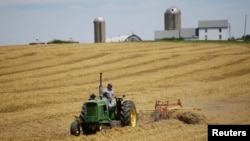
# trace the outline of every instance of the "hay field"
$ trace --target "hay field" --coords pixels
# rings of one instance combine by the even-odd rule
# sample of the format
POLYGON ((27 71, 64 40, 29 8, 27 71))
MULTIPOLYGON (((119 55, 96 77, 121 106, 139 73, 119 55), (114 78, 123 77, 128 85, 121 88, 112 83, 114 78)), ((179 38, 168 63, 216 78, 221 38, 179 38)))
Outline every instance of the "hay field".
POLYGON ((222 43, 170 42, 138 42, 134 43, 120 43, 86 44, 44 45, 29 46, 25 45, 0 47, 0 141, 10 140, 27 141, 41 140, 76 141, 80 140, 101 141, 112 140, 121 141, 130 140, 137 141, 160 140, 170 140, 203 141, 207 140, 207 124, 250 124, 250 44, 222 43), (118 127, 111 129, 105 129, 94 135, 87 136, 83 135, 77 137, 70 135, 69 130, 70 125, 73 120, 75 115, 79 115, 81 108, 83 102, 87 100, 90 94, 94 93, 98 94, 99 78, 99 72, 103 72, 103 83, 105 87, 108 82, 112 82, 117 96, 127 94, 126 98, 134 101, 137 109, 149 109, 154 108, 154 104, 156 100, 181 99, 183 106, 188 109, 187 113, 195 113, 204 119, 204 122, 195 124, 187 124, 175 118, 145 124, 140 122, 135 128, 129 127, 122 128, 118 127))

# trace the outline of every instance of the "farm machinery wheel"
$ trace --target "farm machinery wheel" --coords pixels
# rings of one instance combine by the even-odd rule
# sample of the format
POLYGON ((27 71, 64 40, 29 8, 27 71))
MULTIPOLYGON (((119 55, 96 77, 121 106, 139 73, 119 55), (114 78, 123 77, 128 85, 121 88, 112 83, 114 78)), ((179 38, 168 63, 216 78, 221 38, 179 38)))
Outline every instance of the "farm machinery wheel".
POLYGON ((89 134, 95 134, 96 132, 101 130, 102 126, 99 124, 84 124, 83 126, 83 130, 84 134, 88 135, 89 134))
POLYGON ((164 120, 169 118, 168 113, 165 113, 161 114, 160 112, 156 112, 155 115, 155 121, 160 121, 158 120, 164 119, 164 120))
MULTIPOLYGON (((81 124, 82 129, 84 134, 93 134, 97 132, 97 131, 101 131, 102 129, 102 125, 97 123, 96 124, 92 124, 84 123, 86 124, 81 124)), ((87 105, 83 104, 80 116, 80 120, 82 123, 86 120, 87 112, 86 106, 87 105)))
POLYGON ((86 120, 87 112, 86 106, 87 105, 83 104, 80 116, 80 121, 84 122, 86 120))
POLYGON ((80 125, 78 121, 73 121, 71 124, 70 128, 70 132, 72 135, 79 136, 80 134, 80 125))
POLYGON ((81 124, 81 121, 85 121, 86 117, 86 111, 87 113, 86 109, 86 105, 84 104, 83 104, 81 113, 79 117, 79 120, 76 120, 72 122, 70 128, 70 132, 72 135, 79 136, 81 131, 81 128, 84 129, 86 128, 81 124))
POLYGON ((133 101, 126 101, 122 104, 121 109, 120 115, 121 125, 124 126, 130 126, 135 127, 137 123, 137 114, 135 105, 133 101))

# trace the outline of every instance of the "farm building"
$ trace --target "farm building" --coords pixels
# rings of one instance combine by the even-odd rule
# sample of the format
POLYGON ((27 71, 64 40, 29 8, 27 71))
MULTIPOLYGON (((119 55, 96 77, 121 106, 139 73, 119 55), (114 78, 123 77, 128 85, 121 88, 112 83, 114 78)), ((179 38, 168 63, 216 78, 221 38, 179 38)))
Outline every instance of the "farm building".
POLYGON ((199 33, 199 40, 228 40, 229 36, 229 30, 228 25, 229 25, 227 20, 211 20, 209 21, 199 21, 198 25, 199 33))
POLYGON ((182 38, 186 40, 228 40, 229 36, 229 24, 227 20, 213 20, 199 21, 198 23, 198 27, 196 28, 181 28, 181 11, 177 7, 173 6, 169 8, 168 8, 164 14, 164 22, 165 30, 161 31, 160 30, 156 31, 155 30, 154 36, 155 40, 169 39, 174 38, 182 38))
POLYGON ((97 17, 96 19, 95 17, 93 24, 94 22, 94 37, 95 43, 105 42, 106 34, 106 28, 105 19, 102 17, 97 17))
POLYGON ((183 38, 187 40, 197 40, 198 38, 198 33, 196 28, 183 28, 179 30, 171 30, 159 31, 155 31, 155 40, 158 40, 172 38, 183 38))
POLYGON ((196 28, 182 28, 181 25, 181 10, 178 8, 174 6, 172 6, 165 11, 164 16, 164 24, 165 30, 163 31, 155 31, 155 40, 167 39, 174 38, 183 38, 187 40, 187 39, 191 40, 194 39, 198 39, 198 33, 196 28))
POLYGON ((165 11, 164 16, 164 22, 165 30, 180 30, 181 28, 181 10, 178 8, 174 6, 173 6, 169 8, 165 11))
POLYGON ((107 38, 106 37, 106 42, 125 42, 138 41, 142 41, 142 40, 138 35, 134 34, 126 34, 128 35, 123 35, 107 38))

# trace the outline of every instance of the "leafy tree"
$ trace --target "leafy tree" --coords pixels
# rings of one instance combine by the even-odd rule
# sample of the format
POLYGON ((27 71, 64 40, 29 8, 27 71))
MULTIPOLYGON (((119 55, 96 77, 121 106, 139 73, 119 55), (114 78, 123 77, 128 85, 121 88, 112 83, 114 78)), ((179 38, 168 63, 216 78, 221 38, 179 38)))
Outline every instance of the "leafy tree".
POLYGON ((250 41, 250 35, 248 34, 249 35, 242 36, 242 40, 243 39, 247 41, 250 41))
POLYGON ((63 40, 55 39, 51 41, 46 44, 59 44, 72 43, 80 43, 72 40, 63 40))

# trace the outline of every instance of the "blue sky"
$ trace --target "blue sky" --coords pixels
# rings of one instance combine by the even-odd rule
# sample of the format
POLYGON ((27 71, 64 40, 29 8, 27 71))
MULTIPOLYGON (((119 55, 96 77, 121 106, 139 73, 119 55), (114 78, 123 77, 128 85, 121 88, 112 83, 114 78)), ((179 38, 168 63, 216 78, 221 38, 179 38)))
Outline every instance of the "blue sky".
POLYGON ((94 43, 94 30, 93 21, 96 17, 100 16, 104 17, 106 24, 106 36, 109 37, 132 33, 132 32, 138 35, 144 40, 154 40, 154 30, 164 30, 164 13, 169 7, 174 6, 178 7, 181 11, 182 28, 197 28, 199 20, 228 20, 231 26, 231 36, 237 38, 242 36, 244 32, 245 15, 248 14, 246 34, 250 34, 250 0, 0 0, 0 45, 23 44, 27 44, 38 39, 44 42, 50 41, 54 39, 68 40, 71 38, 82 43, 94 43))

